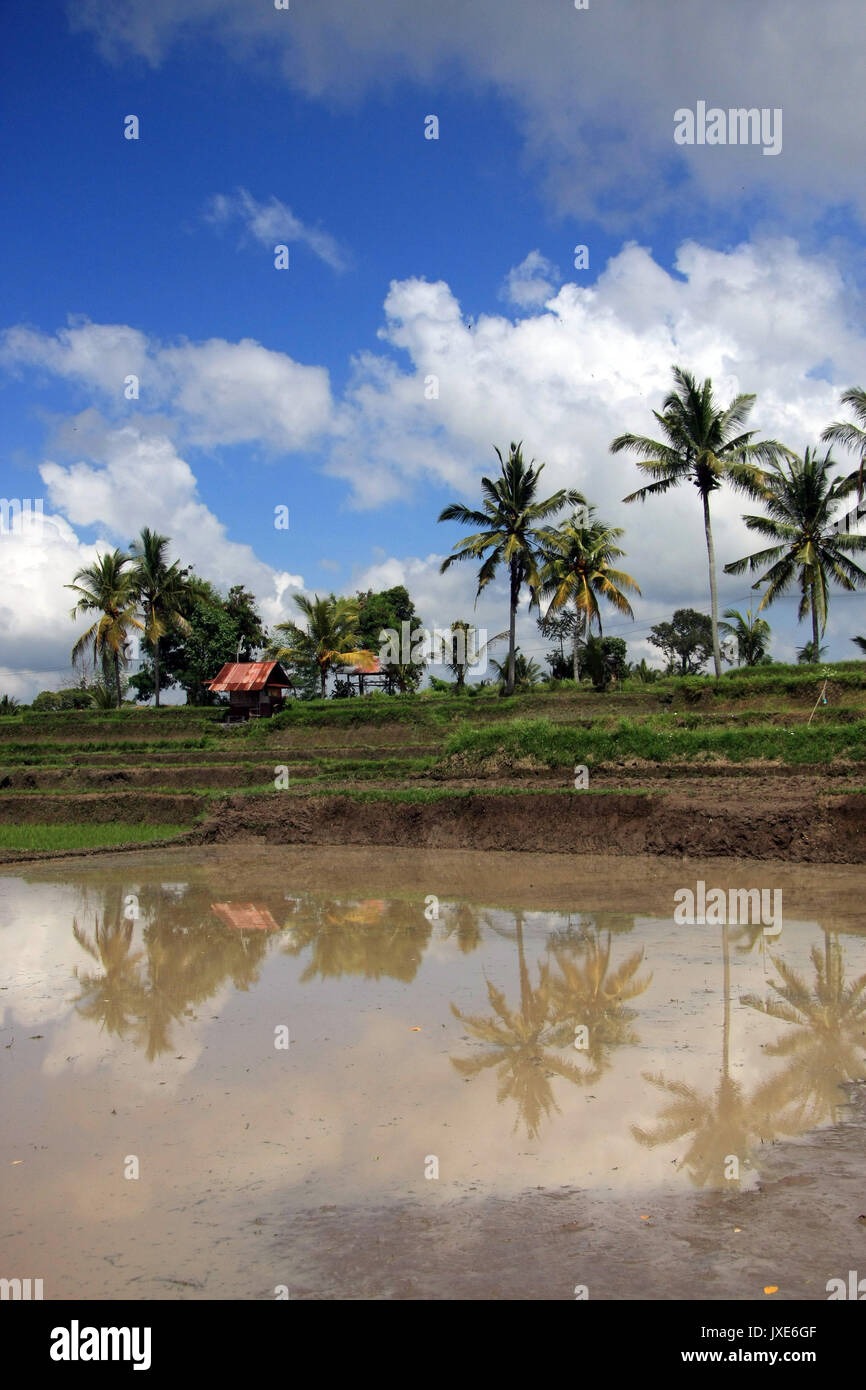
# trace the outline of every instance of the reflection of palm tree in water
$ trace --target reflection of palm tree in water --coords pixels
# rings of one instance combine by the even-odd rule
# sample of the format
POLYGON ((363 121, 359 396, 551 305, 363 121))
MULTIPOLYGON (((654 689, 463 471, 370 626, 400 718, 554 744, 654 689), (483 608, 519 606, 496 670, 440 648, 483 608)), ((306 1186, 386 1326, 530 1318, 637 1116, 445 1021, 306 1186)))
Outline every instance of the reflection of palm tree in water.
POLYGON ((73 919, 73 935, 80 946, 99 964, 101 973, 84 972, 75 967, 75 977, 82 988, 74 1002, 80 1016, 96 1023, 111 1035, 124 1038, 136 1024, 143 997, 138 967, 144 953, 132 950, 134 922, 117 915, 110 917, 105 911, 101 921, 97 913, 93 938, 82 929, 77 920, 73 919))
POLYGON ((866 1046, 866 973, 848 984, 844 972, 844 955, 837 934, 824 929, 824 957, 817 945, 812 947, 811 958, 815 979, 814 986, 778 957, 771 957, 783 983, 770 983, 776 997, 763 1000, 752 994, 743 996, 742 1003, 787 1024, 795 1029, 765 1048, 768 1055, 790 1059, 784 1074, 791 1101, 796 1107, 801 1132, 828 1120, 836 1123, 838 1108, 844 1102, 840 1087, 843 1082, 856 1080, 862 1075, 864 1050, 866 1046))
MULTIPOLYGON (((627 1022, 634 1014, 623 1007, 624 1001, 642 992, 650 981, 633 979, 644 954, 639 951, 614 970, 610 968, 611 941, 584 931, 567 952, 561 943, 553 954, 561 975, 552 974, 549 961, 538 965, 538 986, 532 986, 524 948, 524 915, 516 914, 514 933, 518 954, 520 993, 519 1009, 510 1009, 503 992, 487 981, 488 998, 493 1011, 490 1016, 466 1016, 452 1004, 452 1011, 475 1037, 491 1046, 476 1057, 451 1059, 456 1069, 468 1079, 489 1068, 497 1067, 498 1101, 514 1100, 518 1112, 514 1128, 522 1117, 529 1138, 536 1138, 544 1118, 559 1112, 551 1081, 556 1075, 577 1085, 594 1084, 609 1064, 608 1051, 619 1043, 637 1041, 627 1022), (550 1050, 574 1046, 576 1024, 586 1024, 589 1030, 588 1049, 572 1051, 570 1061, 550 1050)), ((490 922, 497 932, 505 929, 490 922)))
POLYGON ((212 997, 228 978, 239 989, 246 989, 256 981, 267 944, 263 934, 234 931, 216 919, 201 894, 192 893, 179 899, 175 894, 143 889, 139 895, 143 927, 140 948, 132 950, 135 922, 124 915, 122 891, 112 892, 113 906, 105 908, 101 923, 97 912, 95 934, 92 940, 75 920, 72 927, 76 942, 103 967, 101 974, 75 972, 83 991, 76 1002, 79 1014, 120 1037, 131 1036, 150 1061, 173 1048, 172 1025, 194 1015, 194 1007, 212 997))
POLYGON ((494 1013, 488 1017, 464 1015, 452 1003, 451 1010, 473 1036, 490 1045, 490 1049, 473 1058, 452 1058, 452 1064, 461 1075, 470 1078, 492 1067, 497 1067, 497 1101, 514 1100, 517 1107, 514 1129, 522 1117, 530 1140, 537 1137, 543 1119, 553 1111, 560 1113, 550 1082, 552 1074, 581 1085, 589 1076, 583 1069, 549 1052, 551 1046, 560 1047, 561 1023, 552 1015, 549 965, 539 964, 539 982, 537 988, 532 987, 524 951, 522 914, 518 913, 516 919, 520 992, 520 1007, 516 1010, 509 1008, 504 993, 487 980, 488 999, 494 1013))
POLYGON ((581 957, 559 949, 553 952, 561 976, 552 979, 551 993, 554 1012, 564 1027, 565 1041, 571 1041, 574 1027, 584 1025, 587 1030, 586 1058, 592 1063, 596 1079, 610 1063, 609 1053, 613 1047, 637 1043, 638 1037, 630 1023, 637 1013, 625 1006, 627 1001, 637 997, 649 987, 652 977, 636 978, 645 954, 644 949, 637 950, 618 966, 611 969, 611 932, 604 939, 598 928, 586 938, 581 957))
POLYGON ((296 957, 310 947, 311 957, 300 977, 302 984, 316 978, 336 978, 349 974, 363 975, 367 980, 387 976, 408 982, 415 978, 432 932, 432 924, 424 917, 423 907, 414 901, 386 900, 341 901, 306 899, 290 923, 291 932, 283 947, 286 953, 296 957))
POLYGON ((659 1116, 659 1124, 653 1132, 632 1125, 632 1134, 643 1147, 652 1148, 692 1136, 690 1145, 676 1167, 686 1169, 694 1185, 737 1188, 740 1176, 734 1176, 728 1162, 732 1156, 742 1167, 758 1145, 782 1136, 802 1133, 802 1127, 789 1112, 790 1089, 783 1075, 777 1074, 762 1083, 749 1096, 730 1074, 731 1003, 730 998, 730 957, 728 927, 722 927, 723 989, 722 1063, 718 1083, 713 1091, 704 1093, 682 1081, 667 1081, 662 1074, 645 1074, 645 1079, 672 1097, 659 1116))

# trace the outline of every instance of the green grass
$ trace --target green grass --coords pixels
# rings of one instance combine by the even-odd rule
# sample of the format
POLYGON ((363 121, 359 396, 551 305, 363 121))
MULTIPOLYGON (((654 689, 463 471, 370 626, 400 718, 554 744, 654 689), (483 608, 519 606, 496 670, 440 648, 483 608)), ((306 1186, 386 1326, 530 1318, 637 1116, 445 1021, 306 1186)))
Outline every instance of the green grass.
POLYGON ((155 825, 144 823, 72 824, 49 824, 0 825, 0 849, 44 851, 55 850, 87 849, 168 839, 188 831, 190 827, 169 824, 155 825))
POLYGON ((583 763, 589 767, 630 757, 657 763, 699 761, 715 756, 734 763, 755 760, 778 759, 787 764, 819 764, 842 758, 866 762, 866 722, 837 726, 825 724, 790 728, 775 726, 757 726, 746 728, 665 728, 663 718, 652 723, 622 720, 616 729, 577 729, 543 720, 516 720, 503 729, 478 729, 465 725, 447 741, 442 754, 466 753, 471 764, 500 754, 512 759, 532 757, 549 768, 583 763))

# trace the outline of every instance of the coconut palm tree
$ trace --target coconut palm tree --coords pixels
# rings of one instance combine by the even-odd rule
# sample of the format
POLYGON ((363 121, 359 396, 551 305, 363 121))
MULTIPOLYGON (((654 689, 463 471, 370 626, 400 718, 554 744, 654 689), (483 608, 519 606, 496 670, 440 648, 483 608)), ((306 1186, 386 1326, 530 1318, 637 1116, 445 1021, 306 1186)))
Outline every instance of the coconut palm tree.
POLYGON ((94 662, 109 658, 113 666, 118 709, 122 702, 120 671, 125 662, 130 629, 145 630, 136 616, 137 601, 134 574, 128 567, 131 557, 116 549, 99 557, 94 563, 78 570, 71 584, 65 585, 79 596, 70 617, 97 612, 102 615, 76 642, 72 651, 72 661, 76 661, 91 648, 94 662))
POLYGON ((538 582, 536 552, 538 535, 537 525, 567 505, 585 505, 583 497, 576 491, 561 489, 543 501, 537 499, 540 474, 545 465, 525 464, 521 445, 512 442, 507 460, 494 445, 501 469, 499 478, 482 477, 482 510, 470 509, 459 503, 449 504, 439 515, 438 522, 457 521, 463 525, 481 528, 463 541, 454 544, 455 553, 445 559, 439 569, 442 574, 456 562, 486 557, 479 571, 477 597, 494 578, 501 564, 507 567, 509 582, 509 650, 504 694, 511 695, 515 688, 516 614, 523 585, 535 588, 538 582))
POLYGON ((749 667, 757 665, 765 654, 771 631, 769 623, 753 614, 751 610, 747 609, 745 616, 736 609, 731 608, 724 610, 724 619, 733 621, 724 621, 719 624, 719 630, 736 642, 738 664, 749 667))
POLYGON ((850 407, 859 423, 835 422, 825 429, 821 436, 822 442, 839 444, 859 454, 860 458, 859 468, 850 476, 852 480, 856 478, 858 498, 862 498, 864 489, 864 468, 866 468, 866 391, 858 387, 852 387, 844 391, 841 396, 841 403, 850 407))
POLYGON ((359 646, 358 626, 360 613, 358 600, 336 597, 332 594, 327 597, 295 595, 293 599, 307 621, 306 630, 293 622, 278 623, 273 631, 286 639, 285 643, 273 642, 271 650, 277 661, 286 659, 304 666, 314 666, 318 671, 321 687, 321 697, 325 698, 329 672, 337 665, 356 665, 371 671, 375 669, 375 654, 359 646))
POLYGON ((722 674, 718 629, 718 605, 715 555, 710 512, 710 496, 727 480, 737 486, 753 461, 772 461, 782 447, 772 441, 752 443, 754 432, 741 430, 756 400, 753 394, 739 394, 724 410, 717 404, 709 377, 700 386, 693 374, 675 365, 673 369, 675 388, 666 398, 661 412, 653 412, 665 438, 661 441, 628 433, 616 437, 609 446, 614 454, 624 451, 638 454, 637 467, 655 480, 623 499, 627 503, 662 494, 684 482, 692 482, 701 497, 709 570, 714 666, 717 679, 722 674))
POLYGON ((619 612, 633 618, 633 611, 622 590, 640 594, 639 586, 630 575, 613 567, 612 563, 625 553, 615 543, 624 533, 622 528, 612 527, 595 518, 595 507, 588 506, 581 512, 577 512, 558 528, 545 528, 540 534, 540 553, 543 564, 538 594, 548 600, 547 614, 555 613, 572 602, 578 619, 573 632, 573 679, 579 683, 579 644, 581 633, 588 635, 595 620, 601 636, 602 626, 599 599, 603 598, 619 612))
MULTIPOLYGON (((517 646, 514 654, 513 689, 525 690, 536 684, 541 680, 543 673, 542 669, 534 659, 525 657, 517 646)), ((508 694, 509 666, 509 661, 507 657, 503 663, 491 658, 491 665, 495 673, 502 693, 508 694)))
POLYGON ((152 648, 156 707, 160 706, 160 640, 170 629, 185 635, 192 630, 183 612, 184 604, 196 593, 197 583, 188 579, 188 571, 180 568, 178 560, 168 564, 166 558, 169 538, 158 534, 145 527, 131 546, 134 569, 133 581, 144 620, 144 634, 152 648))
POLYGON ((799 621, 811 613, 813 652, 818 652, 827 621, 830 583, 834 582, 849 593, 866 585, 866 573, 849 556, 866 551, 866 536, 834 531, 833 517, 838 505, 855 487, 854 477, 832 479, 829 472, 835 465, 829 451, 821 458, 816 450, 807 448, 802 458, 787 450, 784 460, 775 460, 767 470, 753 469, 751 479, 742 483, 749 495, 764 505, 766 515, 746 514, 743 519, 749 529, 774 542, 769 547, 725 566, 725 573, 739 574, 748 568, 751 573, 766 569, 752 588, 766 587, 757 612, 770 605, 797 583, 800 588, 799 621))

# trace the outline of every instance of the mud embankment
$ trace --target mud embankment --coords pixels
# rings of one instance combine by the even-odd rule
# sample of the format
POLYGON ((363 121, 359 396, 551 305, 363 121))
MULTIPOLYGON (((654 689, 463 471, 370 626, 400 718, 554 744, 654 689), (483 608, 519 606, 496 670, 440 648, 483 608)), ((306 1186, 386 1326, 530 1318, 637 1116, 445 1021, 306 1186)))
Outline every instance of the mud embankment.
POLYGON ((800 862, 862 863, 866 855, 866 796, 843 794, 798 802, 740 799, 710 787, 702 798, 660 794, 531 794, 492 795, 481 792, 426 802, 360 801, 345 797, 231 797, 220 801, 193 837, 203 843, 223 843, 242 838, 260 838, 271 844, 339 844, 538 852, 752 858, 800 862))

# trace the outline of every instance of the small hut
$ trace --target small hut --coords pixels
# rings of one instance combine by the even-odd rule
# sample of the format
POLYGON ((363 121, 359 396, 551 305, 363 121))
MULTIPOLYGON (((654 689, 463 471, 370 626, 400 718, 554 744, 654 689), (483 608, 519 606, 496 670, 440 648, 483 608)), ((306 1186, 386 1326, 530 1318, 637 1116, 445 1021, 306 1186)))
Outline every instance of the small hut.
POLYGON ((253 717, 268 717, 278 712, 284 707, 287 690, 295 688, 293 682, 281 664, 276 661, 226 663, 215 678, 207 683, 207 688, 216 693, 228 693, 230 699, 229 718, 247 719, 253 717))

